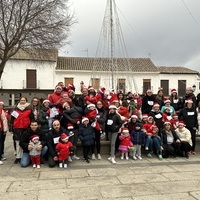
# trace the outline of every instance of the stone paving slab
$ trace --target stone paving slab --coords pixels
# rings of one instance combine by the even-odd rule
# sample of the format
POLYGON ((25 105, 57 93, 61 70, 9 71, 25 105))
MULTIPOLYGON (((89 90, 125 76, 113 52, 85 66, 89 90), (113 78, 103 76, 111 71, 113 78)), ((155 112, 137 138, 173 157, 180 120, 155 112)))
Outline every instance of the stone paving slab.
POLYGON ((12 192, 0 193, 0 199, 3 200, 38 200, 38 191, 27 191, 25 192, 12 192))

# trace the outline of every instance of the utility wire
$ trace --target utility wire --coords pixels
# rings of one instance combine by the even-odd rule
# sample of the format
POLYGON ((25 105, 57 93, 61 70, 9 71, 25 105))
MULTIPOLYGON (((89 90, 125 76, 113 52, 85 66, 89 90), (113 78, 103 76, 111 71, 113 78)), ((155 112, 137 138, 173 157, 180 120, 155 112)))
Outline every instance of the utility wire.
POLYGON ((196 24, 200 31, 200 25, 196 19, 193 15, 192 13, 184 1, 185 0, 181 0, 188 12, 192 18, 193 20, 196 24))

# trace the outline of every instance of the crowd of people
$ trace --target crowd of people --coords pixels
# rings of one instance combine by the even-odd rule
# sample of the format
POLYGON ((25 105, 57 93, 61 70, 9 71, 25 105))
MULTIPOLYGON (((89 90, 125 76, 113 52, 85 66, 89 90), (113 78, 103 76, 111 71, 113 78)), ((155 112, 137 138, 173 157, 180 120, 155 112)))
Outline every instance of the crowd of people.
POLYGON ((13 148, 15 152, 15 158, 14 163, 26 167, 31 164, 35 168, 40 168, 42 162, 47 162, 50 168, 57 165, 61 168, 67 168, 67 164, 75 159, 80 160, 76 153, 78 140, 82 143, 83 157, 87 164, 90 160, 101 159, 101 141, 104 137, 110 144, 110 152, 108 160, 115 165, 116 161, 115 155, 120 151, 120 159, 127 159, 142 160, 142 150, 150 158, 154 155, 160 159, 178 156, 188 158, 190 154, 195 154, 196 136, 200 130, 200 95, 195 96, 191 87, 186 88, 186 93, 182 98, 178 97, 176 88, 171 90, 171 95, 167 98, 163 93, 163 89, 159 88, 156 96, 149 88, 143 96, 136 93, 129 92, 125 95, 122 90, 118 91, 107 91, 105 87, 100 87, 97 91, 91 86, 86 87, 82 81, 80 86, 82 94, 78 96, 75 93, 75 87, 71 84, 65 87, 61 81, 56 86, 54 92, 45 99, 33 98, 30 103, 22 96, 17 104, 10 113, 5 110, 3 101, 0 101, 0 165, 6 159, 4 151, 5 140, 7 132, 13 133, 13 148))

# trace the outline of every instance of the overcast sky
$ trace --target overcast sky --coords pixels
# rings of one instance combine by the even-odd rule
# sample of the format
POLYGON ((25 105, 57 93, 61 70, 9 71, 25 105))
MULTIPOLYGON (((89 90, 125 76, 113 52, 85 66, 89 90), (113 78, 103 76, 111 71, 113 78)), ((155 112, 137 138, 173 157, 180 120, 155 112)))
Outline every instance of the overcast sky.
MULTIPOLYGON (((140 58, 150 57, 156 66, 183 66, 200 71, 200 0, 115 0, 118 8, 119 8, 118 13, 129 57, 142 57, 140 58)), ((78 22, 73 28, 69 40, 73 42, 71 46, 66 46, 60 51, 60 55, 67 56, 94 57, 96 52, 106 6, 107 0, 69 0, 71 7, 71 11, 74 11, 78 22)))

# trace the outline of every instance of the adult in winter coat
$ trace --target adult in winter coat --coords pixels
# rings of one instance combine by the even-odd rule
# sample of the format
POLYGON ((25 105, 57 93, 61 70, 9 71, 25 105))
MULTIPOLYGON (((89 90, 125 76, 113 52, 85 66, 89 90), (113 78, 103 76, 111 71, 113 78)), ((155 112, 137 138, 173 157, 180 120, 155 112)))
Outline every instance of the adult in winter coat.
POLYGON ((53 126, 52 128, 49 132, 47 136, 47 144, 49 156, 48 157, 48 163, 50 168, 55 167, 58 162, 58 158, 57 153, 55 148, 56 146, 59 142, 60 137, 62 133, 68 134, 67 133, 67 131, 65 129, 61 128, 60 123, 58 120, 56 120, 53 122, 53 126))
POLYGON ((51 108, 49 108, 50 104, 50 101, 48 99, 44 99, 42 103, 42 104, 39 114, 38 121, 40 124, 40 128, 43 132, 47 134, 49 131, 49 123, 48 119, 49 121, 49 116, 47 111, 51 108))
POLYGON ((186 103, 186 107, 180 110, 179 115, 179 119, 183 121, 185 124, 187 129, 190 131, 192 140, 192 144, 191 153, 195 154, 196 137, 196 131, 198 127, 197 114, 197 113, 194 102, 193 103, 192 99, 188 99, 186 103))
POLYGON ((0 100, 0 165, 4 163, 3 162, 2 160, 5 160, 4 153, 4 146, 7 130, 8 132, 8 123, 6 115, 6 111, 5 113, 3 109, 4 104, 3 101, 0 100))
POLYGON ((196 98, 193 92, 194 92, 192 88, 193 87, 187 87, 186 89, 185 96, 183 96, 182 103, 182 108, 184 108, 186 103, 187 103, 187 101, 192 99, 192 100, 194 104, 195 107, 196 105, 196 98))
POLYGON ((38 127, 38 122, 34 120, 32 120, 30 124, 30 127, 26 130, 24 132, 20 139, 20 143, 19 144, 23 150, 23 153, 20 164, 21 164, 21 167, 26 167, 30 164, 30 160, 29 151, 30 151, 32 147, 30 146, 29 145, 31 138, 33 135, 37 135, 38 136, 41 143, 41 146, 36 150, 42 151, 41 153, 41 157, 43 158, 47 151, 47 146, 46 136, 38 127))
POLYGON ((161 133, 161 137, 163 144, 163 156, 164 158, 168 158, 170 155, 174 157, 180 155, 181 151, 180 153, 181 142, 176 132, 173 130, 171 122, 167 121, 164 122, 164 127, 161 133))
POLYGON ((113 105, 110 105, 109 107, 109 111, 107 119, 107 126, 108 134, 110 142, 110 150, 111 148, 110 154, 111 156, 107 159, 109 160, 114 164, 116 163, 115 158, 115 143, 120 129, 122 125, 122 122, 120 116, 116 113, 117 107, 113 105))
POLYGON ((184 122, 180 121, 178 124, 178 128, 175 130, 177 134, 180 139, 181 143, 181 147, 180 148, 182 153, 184 157, 189 158, 188 152, 192 151, 191 150, 192 145, 192 141, 190 132, 186 127, 185 129, 185 125, 184 122))
POLYGON ((86 162, 88 163, 90 162, 89 159, 88 155, 89 155, 90 150, 94 147, 95 133, 95 132, 93 128, 89 123, 89 119, 85 117, 84 117, 81 122, 83 123, 81 124, 78 132, 78 136, 82 144, 83 148, 83 156, 86 162))
POLYGON ((156 100, 155 101, 155 97, 150 89, 149 88, 146 92, 145 96, 142 98, 142 114, 149 114, 149 113, 152 109, 153 105, 156 100))
POLYGON ((175 111, 175 112, 179 112, 179 111, 182 107, 182 102, 180 98, 178 97, 177 90, 175 89, 171 89, 170 102, 171 100, 171 106, 173 106, 173 107, 175 111))
POLYGON ((50 94, 48 98, 51 104, 57 104, 61 97, 62 92, 62 88, 63 89, 61 85, 56 85, 54 92, 55 93, 50 94))
POLYGON ((33 116, 32 110, 30 105, 27 101, 27 98, 23 97, 21 97, 18 104, 17 105, 13 110, 13 111, 11 114, 11 129, 13 133, 13 138, 16 143, 16 158, 14 162, 16 164, 18 164, 20 162, 22 155, 23 152, 22 149, 19 144, 20 139, 23 134, 23 133, 29 126, 32 119, 34 119, 34 114, 33 116))

